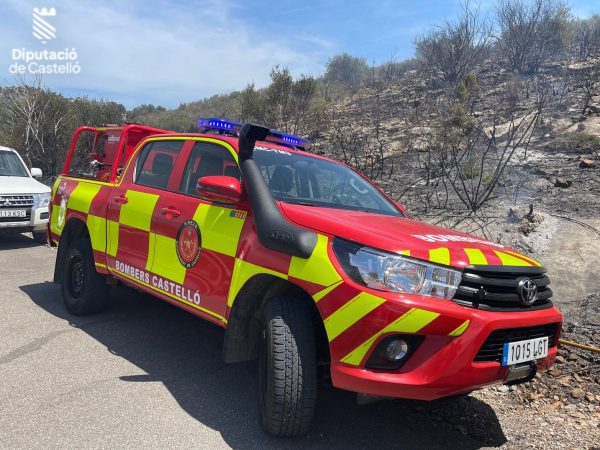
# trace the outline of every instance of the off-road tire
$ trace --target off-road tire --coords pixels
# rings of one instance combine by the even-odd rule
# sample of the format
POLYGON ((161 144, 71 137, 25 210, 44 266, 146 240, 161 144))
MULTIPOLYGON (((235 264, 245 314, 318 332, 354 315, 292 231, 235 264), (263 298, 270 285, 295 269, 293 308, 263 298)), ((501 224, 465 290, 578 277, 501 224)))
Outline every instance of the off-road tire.
POLYGON ((43 244, 47 244, 47 238, 45 230, 40 232, 32 232, 33 238, 36 243, 43 244))
POLYGON ((105 309, 108 303, 109 287, 105 282, 105 277, 96 272, 93 256, 93 251, 89 239, 81 238, 72 242, 68 248, 61 277, 61 290, 64 303, 69 312, 76 315, 83 315, 96 313, 105 309))
POLYGON ((263 309, 261 320, 258 365, 258 399, 260 416, 263 427, 270 435, 281 437, 289 437, 303 435, 308 432, 315 410, 317 394, 317 361, 315 335, 312 314, 309 306, 304 299, 291 296, 282 296, 270 300, 263 309))

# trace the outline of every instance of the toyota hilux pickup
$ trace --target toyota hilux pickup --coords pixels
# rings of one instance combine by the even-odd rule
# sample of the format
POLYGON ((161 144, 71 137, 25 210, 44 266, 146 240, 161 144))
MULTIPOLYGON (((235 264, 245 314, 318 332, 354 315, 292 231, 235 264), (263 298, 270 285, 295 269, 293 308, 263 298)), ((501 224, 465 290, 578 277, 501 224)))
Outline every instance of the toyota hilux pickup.
POLYGON ((46 231, 49 220, 48 206, 50 199, 50 188, 34 179, 42 176, 42 171, 38 168, 33 168, 29 170, 18 153, 13 149, 0 146, 0 234, 31 232, 35 241, 39 243, 46 243, 47 235, 46 231))
POLYGON ((307 433, 317 402, 317 386, 321 381, 357 393, 363 398, 404 398, 426 400, 463 395, 489 384, 526 382, 555 360, 562 318, 552 302, 548 276, 538 261, 500 244, 416 220, 365 177, 345 164, 308 152, 306 140, 253 124, 241 124, 218 119, 199 119, 199 133, 182 134, 131 124, 119 127, 82 127, 76 131, 65 166, 53 187, 49 239, 58 248, 53 281, 60 283, 65 307, 73 314, 95 313, 106 307, 109 287, 117 282, 135 287, 224 328, 223 358, 226 362, 257 361, 258 411, 264 429, 275 436, 292 436, 307 433))

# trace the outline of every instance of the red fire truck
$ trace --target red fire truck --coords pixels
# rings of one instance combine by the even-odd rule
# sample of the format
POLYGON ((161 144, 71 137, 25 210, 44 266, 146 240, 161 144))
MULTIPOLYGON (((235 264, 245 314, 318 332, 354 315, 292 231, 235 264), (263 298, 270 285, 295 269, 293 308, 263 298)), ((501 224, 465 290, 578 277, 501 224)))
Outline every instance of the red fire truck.
POLYGON ((117 281, 138 288, 226 329, 223 350, 225 362, 257 360, 258 404, 263 427, 272 435, 289 436, 307 433, 315 409, 319 379, 327 377, 335 387, 370 396, 429 400, 463 394, 490 384, 526 382, 555 359, 562 317, 552 303, 548 277, 540 263, 507 247, 480 238, 417 221, 361 174, 343 164, 308 152, 306 140, 260 126, 215 119, 200 119, 198 134, 181 134, 139 125, 84 127, 77 129, 63 171, 53 187, 49 238, 58 248, 54 279, 60 284, 66 308, 73 314, 96 313, 106 306, 109 287, 117 281))

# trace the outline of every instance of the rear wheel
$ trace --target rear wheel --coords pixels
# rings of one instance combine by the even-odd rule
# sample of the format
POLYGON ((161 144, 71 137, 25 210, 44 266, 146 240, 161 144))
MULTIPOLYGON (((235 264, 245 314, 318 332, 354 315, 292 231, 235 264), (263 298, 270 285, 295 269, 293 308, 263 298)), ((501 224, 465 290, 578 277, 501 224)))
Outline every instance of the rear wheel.
POLYGON ((47 242, 46 232, 45 231, 41 231, 39 232, 32 232, 33 237, 34 241, 40 244, 46 244, 47 242))
POLYGON ((108 303, 109 286, 105 282, 105 278, 96 272, 93 256, 93 251, 89 240, 85 238, 80 238, 71 243, 67 252, 61 278, 61 290, 65 307, 73 314, 80 315, 96 313, 104 309, 108 303))
POLYGON ((288 437, 307 434, 314 414, 317 394, 317 364, 314 327, 310 308, 303 299, 290 296, 283 296, 270 300, 264 309, 261 320, 261 329, 258 368, 258 383, 259 409, 263 427, 271 436, 288 437))

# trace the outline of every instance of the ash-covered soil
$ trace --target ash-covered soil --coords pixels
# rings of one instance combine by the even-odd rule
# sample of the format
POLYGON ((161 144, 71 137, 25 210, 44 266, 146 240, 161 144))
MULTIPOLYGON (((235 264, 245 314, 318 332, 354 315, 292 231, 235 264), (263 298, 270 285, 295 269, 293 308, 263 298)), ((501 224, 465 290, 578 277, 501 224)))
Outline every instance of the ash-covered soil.
MULTIPOLYGON (((562 333, 564 339, 600 349, 600 161, 592 154, 570 154, 533 150, 522 173, 528 177, 519 201, 516 205, 506 196, 500 195, 476 216, 461 216, 451 212, 423 216, 424 220, 479 235, 514 248, 542 262, 550 277, 554 303, 565 315, 562 333), (598 162, 595 167, 582 167, 581 159, 598 162)), ((444 423, 481 442, 483 447, 498 448, 600 448, 600 354, 560 344, 555 365, 549 371, 540 373, 530 382, 515 386, 493 386, 473 393, 467 397, 443 400, 429 404, 414 403, 413 407, 437 423, 444 423)))

